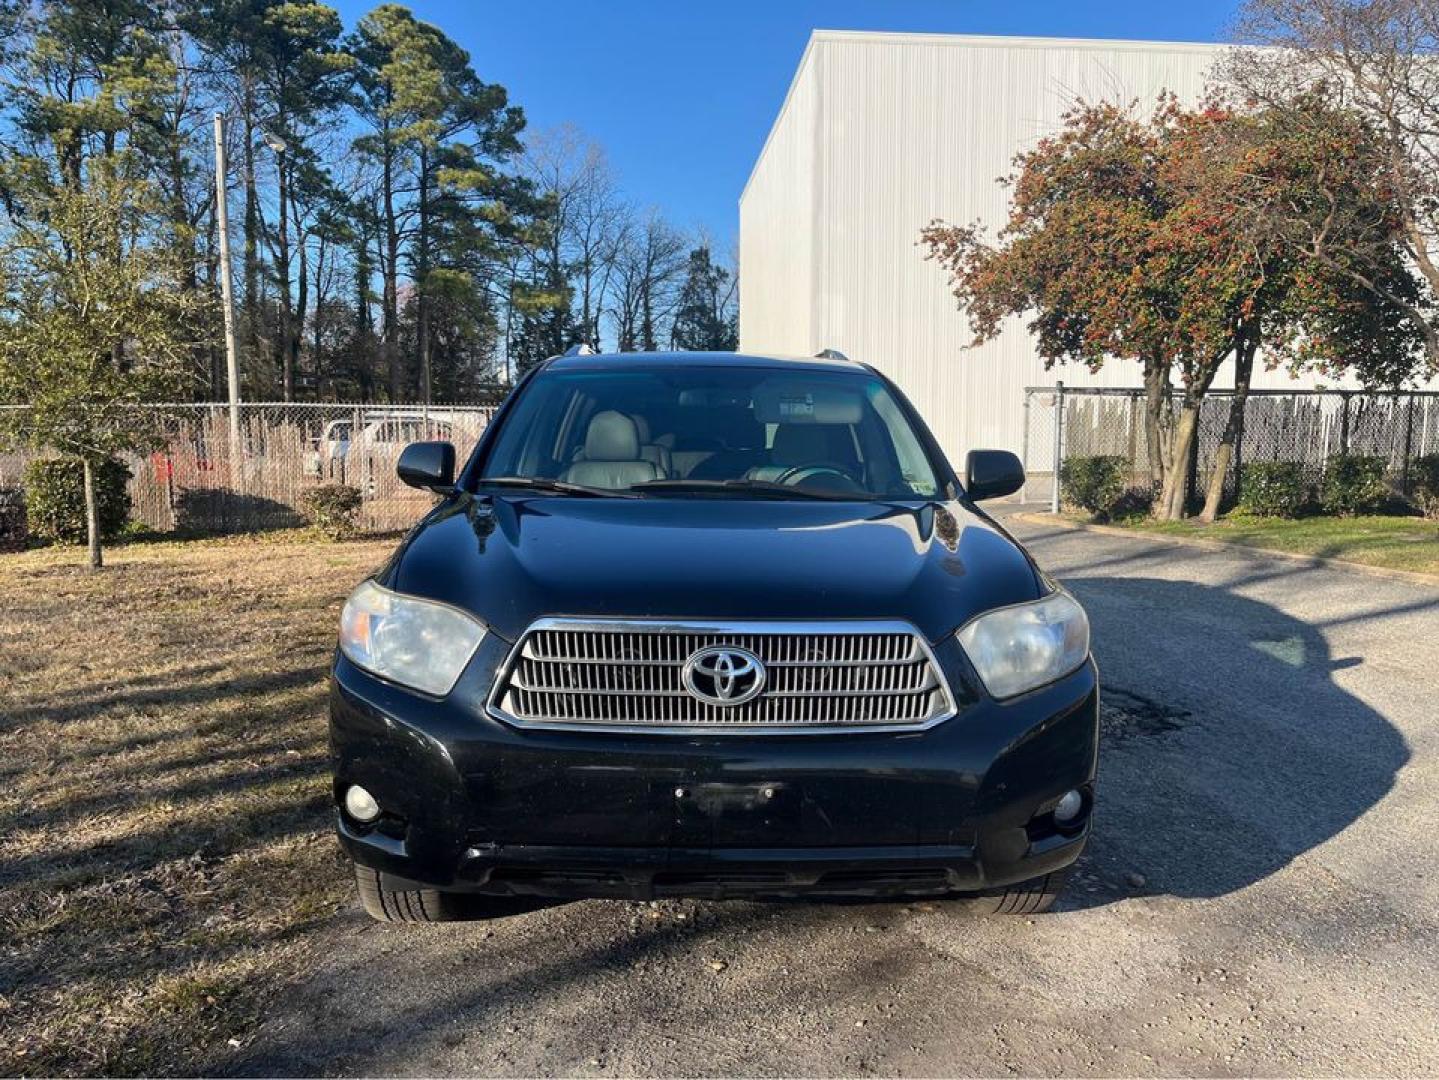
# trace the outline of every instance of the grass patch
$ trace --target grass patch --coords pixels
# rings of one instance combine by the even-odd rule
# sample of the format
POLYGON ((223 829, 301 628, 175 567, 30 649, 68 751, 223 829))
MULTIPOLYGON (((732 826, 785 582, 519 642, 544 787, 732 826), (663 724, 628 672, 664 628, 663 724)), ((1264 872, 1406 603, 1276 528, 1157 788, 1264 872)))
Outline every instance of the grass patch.
POLYGON ((1162 522, 1142 518, 1125 520, 1119 525, 1137 532, 1221 541, 1244 546, 1325 558, 1341 559, 1384 568, 1439 574, 1439 523, 1415 517, 1383 516, 1360 516, 1349 518, 1318 516, 1295 519, 1266 518, 1236 514, 1207 526, 1196 521, 1162 522))
POLYGON ((353 584, 388 555, 394 541, 326 544, 286 536, 123 545, 109 550, 106 570, 90 574, 73 548, 0 555, 0 840, 0 1075, 210 1073, 258 1021, 263 1003, 302 963, 309 935, 350 901, 350 889, 329 822, 324 713, 325 677, 341 601, 353 584))

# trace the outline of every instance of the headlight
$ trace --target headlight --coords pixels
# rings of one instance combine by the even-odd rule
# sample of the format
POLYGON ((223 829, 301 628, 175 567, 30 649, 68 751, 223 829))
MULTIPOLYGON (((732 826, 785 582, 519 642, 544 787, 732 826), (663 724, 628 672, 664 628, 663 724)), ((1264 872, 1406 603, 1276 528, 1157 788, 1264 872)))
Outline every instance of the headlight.
POLYGON ((972 620, 962 628, 957 637, 990 694, 996 698, 1008 698, 1056 680, 1081 666, 1089 652, 1089 624, 1083 609, 1067 592, 1057 591, 1040 600, 991 611, 972 620))
POLYGON ((390 681, 439 697, 449 693, 485 635, 485 628, 471 617, 451 607, 395 593, 367 580, 357 587, 346 602, 341 617, 340 648, 352 663, 390 681))

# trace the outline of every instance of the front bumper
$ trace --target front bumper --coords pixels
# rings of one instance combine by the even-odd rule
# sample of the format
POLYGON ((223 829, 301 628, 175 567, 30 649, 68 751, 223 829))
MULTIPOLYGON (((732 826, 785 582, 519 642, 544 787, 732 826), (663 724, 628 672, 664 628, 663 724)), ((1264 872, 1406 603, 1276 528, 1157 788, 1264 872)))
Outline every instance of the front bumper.
POLYGON ((986 698, 953 640, 934 649, 959 703, 958 715, 923 732, 731 735, 622 734, 520 730, 494 718, 484 708, 488 688, 510 645, 491 635, 449 697, 436 702, 383 683, 338 657, 331 692, 331 741, 339 837, 352 859, 391 876, 393 888, 409 884, 503 895, 647 898, 669 896, 917 895, 998 888, 1062 868, 1076 859, 1088 836, 1091 798, 1075 827, 1059 829, 1047 811, 1070 788, 1091 792, 1096 767, 1098 686, 1092 662, 1057 683, 1003 704, 986 698), (339 810, 339 797, 350 783, 364 784, 386 812, 377 823, 362 827, 339 810))

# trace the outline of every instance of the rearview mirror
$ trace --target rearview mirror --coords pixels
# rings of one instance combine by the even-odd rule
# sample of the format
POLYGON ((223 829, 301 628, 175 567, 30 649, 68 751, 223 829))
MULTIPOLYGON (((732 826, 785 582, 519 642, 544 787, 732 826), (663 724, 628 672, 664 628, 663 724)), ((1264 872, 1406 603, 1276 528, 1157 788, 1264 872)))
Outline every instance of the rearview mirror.
POLYGON ((408 486, 442 492, 453 488, 456 456, 454 445, 443 441, 414 442, 403 449, 398 462, 397 471, 399 479, 408 486))
POLYGON ((998 450, 975 450, 968 453, 966 461, 966 491, 970 499, 976 501, 1006 496, 1019 490, 1025 484, 1025 473, 1019 458, 1013 452, 998 450))

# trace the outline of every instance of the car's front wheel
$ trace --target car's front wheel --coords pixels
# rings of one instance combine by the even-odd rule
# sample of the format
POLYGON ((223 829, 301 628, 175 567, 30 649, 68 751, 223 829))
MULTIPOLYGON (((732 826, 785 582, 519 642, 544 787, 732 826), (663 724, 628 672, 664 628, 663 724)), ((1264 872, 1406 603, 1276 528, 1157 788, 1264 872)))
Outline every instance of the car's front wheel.
POLYGON ((968 898, 970 909, 983 914, 1018 914, 1025 915, 1042 913, 1050 910, 1063 892, 1070 876, 1072 867, 1065 867, 1048 874, 1011 885, 1001 890, 968 898))
POLYGON ((356 864, 354 868, 359 898, 364 909, 372 918, 382 922, 429 923, 465 920, 478 917, 468 910, 467 896, 433 889, 396 888, 397 882, 387 874, 356 864))
POLYGON ((456 892, 427 888, 415 888, 410 884, 385 873, 354 863, 357 891, 364 911, 379 922, 430 923, 485 920, 521 914, 552 906, 555 902, 541 898, 517 896, 495 896, 466 892, 456 892))

